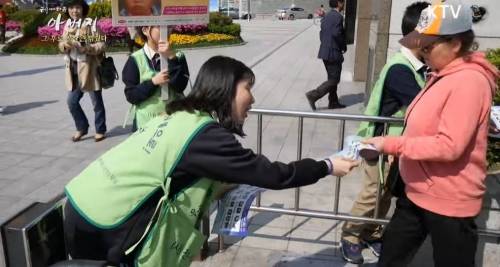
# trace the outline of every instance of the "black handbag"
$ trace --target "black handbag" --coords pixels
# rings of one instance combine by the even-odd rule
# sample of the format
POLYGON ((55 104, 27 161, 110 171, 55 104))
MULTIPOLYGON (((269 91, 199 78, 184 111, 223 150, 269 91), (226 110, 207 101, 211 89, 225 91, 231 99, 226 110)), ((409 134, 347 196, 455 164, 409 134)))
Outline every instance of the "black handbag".
POLYGON ((101 88, 106 89, 110 88, 114 86, 115 80, 119 80, 119 76, 115 66, 113 58, 109 56, 107 58, 105 54, 104 54, 100 65, 97 70, 98 74, 98 76, 101 88))
POLYGON ((401 177, 399 169, 399 160, 396 156, 390 166, 387 176, 387 181, 389 189, 391 193, 394 197, 399 197, 397 198, 404 196, 405 192, 405 186, 404 182, 401 177))

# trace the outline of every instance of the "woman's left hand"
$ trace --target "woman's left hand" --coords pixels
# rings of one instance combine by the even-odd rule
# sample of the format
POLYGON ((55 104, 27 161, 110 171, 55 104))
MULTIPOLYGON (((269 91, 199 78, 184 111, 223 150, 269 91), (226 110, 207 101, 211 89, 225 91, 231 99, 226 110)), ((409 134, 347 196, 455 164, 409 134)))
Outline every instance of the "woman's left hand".
POLYGON ((383 150, 385 138, 383 137, 377 136, 379 137, 375 137, 363 140, 361 142, 365 144, 372 144, 378 152, 383 152, 383 150))

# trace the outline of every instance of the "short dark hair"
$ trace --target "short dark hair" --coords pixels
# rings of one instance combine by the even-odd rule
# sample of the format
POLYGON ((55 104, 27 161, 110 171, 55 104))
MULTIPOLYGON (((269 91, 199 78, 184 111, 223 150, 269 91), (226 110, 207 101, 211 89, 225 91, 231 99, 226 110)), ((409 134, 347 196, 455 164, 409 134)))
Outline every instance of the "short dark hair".
POLYGON ((211 114, 215 112, 220 123, 223 127, 236 134, 244 137, 243 126, 232 118, 233 101, 236 95, 237 83, 246 79, 252 86, 255 82, 255 76, 252 70, 240 61, 226 56, 214 56, 206 61, 200 69, 194 85, 189 95, 185 98, 173 101, 167 105, 166 110, 167 114, 172 114, 178 111, 185 111, 192 112, 195 110, 206 112, 211 114))
POLYGON ((344 0, 329 0, 329 5, 331 8, 335 8, 338 7, 339 2, 340 3, 344 3, 344 0))
MULTIPOLYGON (((154 26, 136 26, 135 29, 138 36, 145 42, 149 41, 147 40, 147 36, 142 32, 142 28, 147 27, 156 27, 154 26)), ((169 35, 173 29, 173 27, 169 26, 168 25, 169 29, 168 27, 169 31, 169 35)), ((132 35, 131 37, 133 37, 132 35)))
POLYGON ((401 27, 403 36, 405 36, 411 32, 415 29, 417 25, 422 11, 430 5, 428 2, 415 2, 408 6, 405 11, 403 16, 402 23, 401 27))
POLYGON ((470 51, 474 43, 475 39, 475 34, 473 30, 469 30, 464 32, 450 35, 446 35, 442 36, 445 40, 449 42, 453 40, 457 40, 461 43, 461 47, 459 53, 458 51, 459 56, 466 56, 470 51))

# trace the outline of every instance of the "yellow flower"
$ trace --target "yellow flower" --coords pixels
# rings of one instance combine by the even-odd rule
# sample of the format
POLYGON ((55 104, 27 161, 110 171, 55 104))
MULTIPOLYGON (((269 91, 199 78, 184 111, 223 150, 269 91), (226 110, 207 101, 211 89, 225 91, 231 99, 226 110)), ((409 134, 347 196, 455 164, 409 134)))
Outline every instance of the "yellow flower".
POLYGON ((202 42, 216 42, 236 39, 236 37, 229 35, 225 34, 213 33, 209 33, 207 34, 198 35, 178 34, 171 34, 170 37, 170 43, 174 45, 190 45, 202 42))
POLYGON ((143 39, 138 36, 137 35, 134 39, 135 43, 140 44, 138 45, 143 46, 145 42, 144 43, 143 39))

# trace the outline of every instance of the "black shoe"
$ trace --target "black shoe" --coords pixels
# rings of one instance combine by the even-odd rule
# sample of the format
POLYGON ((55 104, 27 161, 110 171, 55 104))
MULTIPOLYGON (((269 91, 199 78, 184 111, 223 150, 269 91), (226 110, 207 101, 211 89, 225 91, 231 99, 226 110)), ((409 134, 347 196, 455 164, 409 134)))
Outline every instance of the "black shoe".
POLYGON ((313 93, 314 92, 310 91, 305 94, 308 101, 312 110, 315 111, 316 109, 315 103, 317 99, 315 99, 314 95, 313 97, 313 93))
POLYGON ((358 244, 352 243, 344 239, 341 239, 341 250, 343 258, 348 262, 356 264, 361 264, 365 261, 362 255, 363 244, 358 244))
POLYGON ((328 105, 328 109, 341 109, 346 107, 346 105, 341 104, 338 102, 336 103, 330 104, 328 105))

